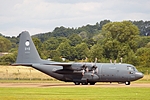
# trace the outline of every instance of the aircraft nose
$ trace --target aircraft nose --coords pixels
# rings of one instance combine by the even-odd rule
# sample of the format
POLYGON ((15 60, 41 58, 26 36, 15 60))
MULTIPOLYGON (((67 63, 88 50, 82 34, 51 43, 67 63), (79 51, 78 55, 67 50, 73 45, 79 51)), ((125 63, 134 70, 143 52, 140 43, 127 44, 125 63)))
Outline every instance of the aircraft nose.
POLYGON ((135 75, 137 79, 143 78, 144 74, 143 76, 143 73, 139 72, 136 72, 135 75))

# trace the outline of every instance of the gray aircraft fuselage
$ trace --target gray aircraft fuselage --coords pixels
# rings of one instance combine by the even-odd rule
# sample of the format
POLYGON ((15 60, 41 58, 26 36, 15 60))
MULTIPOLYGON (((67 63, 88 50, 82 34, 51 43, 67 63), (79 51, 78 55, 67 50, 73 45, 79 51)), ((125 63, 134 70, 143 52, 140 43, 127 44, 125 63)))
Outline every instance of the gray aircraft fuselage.
MULTIPOLYGON (((137 80, 143 77, 143 75, 142 73, 137 71, 137 70, 133 65, 127 64, 123 64, 105 63, 98 63, 96 64, 97 68, 97 71, 95 71, 94 74, 92 70, 84 73, 84 76, 82 70, 70 70, 72 69, 71 66, 67 69, 64 69, 63 66, 54 66, 53 64, 51 65, 33 65, 34 68, 43 72, 59 80, 67 82, 73 82, 77 84, 80 83, 86 84, 87 83, 105 82, 121 82, 123 83, 137 80)), ((83 65, 83 63, 73 63, 73 65, 83 65)), ((128 83, 127 83, 125 84, 130 84, 128 83)), ((88 64, 90 64, 89 62, 88 64)))
POLYGON ((83 63, 67 63, 55 62, 46 60, 42 60, 39 55, 31 38, 28 32, 26 31, 25 31, 21 33, 20 38, 18 54, 16 63, 12 65, 15 65, 30 66, 50 76, 62 81, 69 82, 73 82, 77 85, 79 85, 81 83, 84 85, 88 85, 86 84, 90 83, 90 85, 94 85, 97 82, 112 82, 125 83, 126 85, 130 85, 130 82, 133 81, 137 80, 143 77, 143 74, 137 70, 134 66, 130 64, 112 63, 87 63, 89 62, 83 63))

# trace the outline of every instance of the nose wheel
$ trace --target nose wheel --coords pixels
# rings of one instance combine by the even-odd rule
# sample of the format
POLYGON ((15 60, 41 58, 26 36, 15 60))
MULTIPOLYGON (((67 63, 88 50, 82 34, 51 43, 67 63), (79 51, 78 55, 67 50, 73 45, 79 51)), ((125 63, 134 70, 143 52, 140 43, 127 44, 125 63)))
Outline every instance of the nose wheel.
POLYGON ((130 85, 130 81, 126 81, 128 82, 125 82, 125 85, 130 85))

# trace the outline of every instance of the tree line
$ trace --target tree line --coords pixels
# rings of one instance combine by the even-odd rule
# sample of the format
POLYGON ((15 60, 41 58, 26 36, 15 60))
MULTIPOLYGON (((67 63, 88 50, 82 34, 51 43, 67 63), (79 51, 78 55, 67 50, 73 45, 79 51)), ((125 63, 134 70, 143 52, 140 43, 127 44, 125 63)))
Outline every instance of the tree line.
MULTIPOLYGON (((62 61, 61 57, 62 58, 66 58, 66 61, 82 61, 86 59, 87 57, 89 62, 94 62, 95 58, 97 58, 99 63, 100 62, 108 62, 111 60, 119 62, 123 59, 122 62, 125 63, 129 63, 139 67, 150 67, 150 38, 149 34, 150 28, 150 22, 148 21, 128 21, 116 22, 112 22, 109 20, 105 20, 98 23, 94 25, 88 25, 80 27, 75 29, 73 28, 57 27, 52 32, 44 33, 39 34, 32 36, 33 41, 42 59, 47 59, 49 58, 55 61, 62 61)), ((0 57, 0 64, 8 64, 13 63, 16 61, 18 45, 19 41, 19 35, 16 37, 6 37, 1 34, 0 35, 0 52, 9 52, 10 54, 3 56, 0 57)))

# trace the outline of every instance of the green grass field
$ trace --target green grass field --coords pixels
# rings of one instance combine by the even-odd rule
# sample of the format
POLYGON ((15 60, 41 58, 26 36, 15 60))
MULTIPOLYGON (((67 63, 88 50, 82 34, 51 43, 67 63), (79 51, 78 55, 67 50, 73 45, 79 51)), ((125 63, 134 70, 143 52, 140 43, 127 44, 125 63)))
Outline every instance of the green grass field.
POLYGON ((133 88, 127 87, 118 87, 120 88, 115 87, 111 87, 107 88, 108 87, 53 87, 51 88, 0 88, 0 100, 150 100, 150 88, 137 88, 131 87, 133 88))

